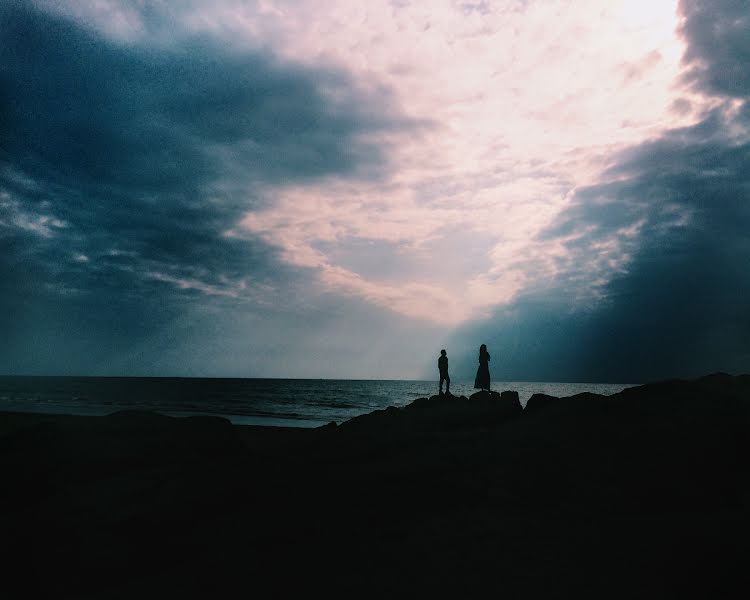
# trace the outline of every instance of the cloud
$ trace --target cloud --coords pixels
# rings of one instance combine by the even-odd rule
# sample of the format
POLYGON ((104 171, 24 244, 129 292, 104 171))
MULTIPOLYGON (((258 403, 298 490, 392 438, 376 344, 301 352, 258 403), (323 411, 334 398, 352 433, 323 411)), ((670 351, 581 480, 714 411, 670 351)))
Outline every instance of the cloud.
MULTIPOLYGON (((611 156, 600 183, 578 189, 567 207, 539 237, 562 243, 567 264, 543 294, 525 294, 509 306, 497 310, 493 318, 462 333, 457 342, 468 346, 469 336, 493 346, 496 377, 634 382, 669 376, 693 376, 713 370, 746 371, 750 368, 750 313, 746 310, 750 291, 750 237, 750 132, 746 115, 750 89, 734 75, 750 49, 750 38, 737 36, 737 27, 747 20, 737 2, 706 3, 682 1, 681 8, 684 20, 681 30, 688 44, 684 59, 693 88, 711 96, 715 104, 692 126, 676 128, 611 156)), ((467 374, 474 366, 468 360, 461 366, 467 374)))
MULTIPOLYGON (((667 113, 668 77, 677 66, 677 47, 672 38, 673 7, 667 2, 644 18, 632 1, 616 3, 603 10, 595 3, 571 3, 564 11, 539 3, 444 3, 433 7, 335 2, 322 14, 313 2, 273 8, 262 3, 206 2, 195 0, 172 7, 113 2, 56 3, 54 9, 94 36, 105 35, 111 48, 148 64, 130 69, 148 80, 149 97, 135 97, 126 106, 151 107, 178 135, 176 157, 183 150, 197 155, 174 161, 172 188, 187 164, 201 185, 226 204, 231 201, 221 184, 246 193, 248 183, 263 186, 261 199, 245 203, 245 214, 223 222, 228 240, 264 243, 291 269, 312 269, 320 286, 335 293, 353 294, 419 319, 460 322, 475 317, 556 271, 560 244, 541 244, 536 236, 562 207, 571 185, 586 183, 604 143, 609 147, 638 139, 667 113), (403 258, 377 278, 345 257, 356 254, 361 241, 373 242, 373 252, 386 258, 392 250, 403 258), (309 136, 297 135, 300 123, 316 123, 309 136), (255 107, 249 117, 237 118, 249 102, 255 107), (456 257, 445 257, 439 248, 455 247, 456 257), (455 245, 456 237, 472 247, 467 253, 455 245), (640 76, 623 77, 622 68, 636 69, 640 76), (258 84, 269 101, 256 102, 258 84), (422 260, 431 244, 436 260, 422 260), (255 136, 249 141, 241 136, 248 129, 255 136), (285 119, 272 113, 281 106, 285 119), (159 88, 177 98, 159 96, 159 88), (176 71, 186 80, 169 78, 176 71), (202 145, 183 143, 198 138, 202 145)), ((126 177, 167 178, 171 165, 149 170, 159 160, 149 143, 126 177)), ((197 277, 181 272, 181 281, 197 277)))
MULTIPOLYGON (((249 211, 242 223, 243 229, 277 247, 286 262, 317 271, 319 281, 335 293, 357 294, 369 301, 427 321, 460 323, 489 314, 490 309, 557 273, 562 245, 537 237, 563 207, 572 186, 589 184, 601 170, 601 156, 688 117, 670 113, 669 81, 679 66, 679 44, 674 37, 674 3, 639 12, 640 2, 613 3, 602 9, 600 3, 567 3, 562 9, 541 2, 443 3, 429 6, 406 3, 388 7, 372 3, 333 2, 330 16, 320 17, 308 2, 277 14, 247 17, 247 31, 256 36, 261 24, 285 42, 282 51, 301 60, 321 60, 341 64, 362 80, 375 74, 396 91, 407 115, 428 115, 433 125, 392 145, 394 169, 385 181, 374 183, 324 179, 312 186, 288 186, 278 189, 273 204, 249 211), (353 261, 367 242, 381 269, 372 269, 368 261, 353 261), (429 246, 435 259, 423 260, 429 246), (627 66, 639 75, 623 76, 627 66), (305 210, 291 209, 305 202, 305 210)), ((233 26, 214 18, 214 27, 231 31, 233 26)))
POLYGON ((747 143, 750 114, 743 64, 747 64, 746 19, 735 2, 681 2, 678 39, 675 2, 624 1, 505 2, 373 3, 332 0, 324 13, 316 2, 272 3, 194 0, 178 3, 66 1, 0 4, 0 328, 8 334, 0 358, 9 370, 116 372, 243 374, 242 360, 254 361, 254 374, 337 375, 414 376, 421 342, 450 348, 454 369, 466 358, 464 372, 471 376, 479 339, 492 344, 496 377, 628 379, 746 365, 747 322, 735 298, 747 288, 740 261, 746 260, 747 143), (462 322, 453 347, 443 333, 462 322))
POLYGON ((346 71, 329 67, 314 68, 278 58, 269 50, 238 48, 211 35, 188 31, 170 38, 124 40, 77 18, 84 14, 50 14, 28 3, 12 2, 0 6, 0 112, 3 127, 0 136, 0 304, 0 326, 7 335, 3 358, 7 368, 41 370, 59 361, 65 337, 83 340, 76 364, 85 365, 83 347, 104 356, 164 328, 186 311, 205 304, 241 311, 281 310, 297 302, 302 288, 311 290, 307 275, 279 260, 277 251, 258 237, 227 235, 249 208, 266 204, 275 186, 293 183, 300 186, 329 176, 376 181, 390 168, 385 138, 423 126, 401 115, 389 92, 360 85, 346 71), (46 338, 49 344, 48 359, 34 358, 46 338))
POLYGON ((750 18, 747 3, 742 0, 719 0, 715 1, 681 0, 680 9, 684 20, 680 32, 688 39, 689 43, 684 59, 689 68, 685 76, 685 80, 692 83, 706 93, 743 99, 747 99, 750 94, 750 74, 746 66, 750 61, 750 44, 748 40, 748 30, 750 30, 750 18))
POLYGON ((262 244, 236 240, 220 235, 235 224, 241 211, 260 203, 265 189, 281 182, 307 182, 331 174, 375 179, 387 164, 382 145, 373 140, 380 133, 409 123, 388 112, 388 97, 364 97, 346 75, 329 70, 314 71, 277 61, 272 55, 236 53, 210 38, 193 38, 167 49, 117 45, 72 23, 11 2, 2 9, 2 112, 6 123, 2 140, 2 170, 3 206, 16 228, 33 230, 46 238, 58 237, 78 246, 75 250, 110 261, 113 253, 164 263, 176 268, 204 268, 213 279, 219 269, 232 280, 250 271, 257 276, 258 269, 247 269, 247 262, 265 251, 262 244))

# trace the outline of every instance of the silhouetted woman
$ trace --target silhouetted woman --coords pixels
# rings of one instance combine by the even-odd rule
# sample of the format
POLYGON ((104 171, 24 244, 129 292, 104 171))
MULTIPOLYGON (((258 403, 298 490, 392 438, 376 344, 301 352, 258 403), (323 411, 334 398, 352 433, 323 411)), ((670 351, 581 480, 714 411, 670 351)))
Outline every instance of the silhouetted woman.
POLYGON ((487 351, 486 344, 481 344, 479 351, 479 365, 475 380, 474 388, 484 389, 490 390, 490 376, 488 364, 490 360, 490 355, 487 351))

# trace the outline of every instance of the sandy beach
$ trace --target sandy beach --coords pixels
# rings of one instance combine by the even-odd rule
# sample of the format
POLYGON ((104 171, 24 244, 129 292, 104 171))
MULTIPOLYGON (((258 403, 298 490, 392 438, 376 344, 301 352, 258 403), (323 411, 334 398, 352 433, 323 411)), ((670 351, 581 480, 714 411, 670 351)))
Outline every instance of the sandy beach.
POLYGON ((749 479, 747 475, 750 376, 714 375, 700 380, 646 385, 607 397, 584 394, 562 399, 539 396, 517 411, 511 395, 482 398, 431 398, 358 418, 338 426, 309 429, 234 426, 224 419, 205 417, 173 418, 145 412, 122 412, 103 417, 2 413, 0 417, 0 464, 3 473, 2 516, 4 573, 8 584, 19 584, 24 596, 95 598, 255 596, 284 597, 316 593, 354 597, 501 595, 510 598, 594 596, 612 598, 726 597, 738 585, 747 585, 749 479))

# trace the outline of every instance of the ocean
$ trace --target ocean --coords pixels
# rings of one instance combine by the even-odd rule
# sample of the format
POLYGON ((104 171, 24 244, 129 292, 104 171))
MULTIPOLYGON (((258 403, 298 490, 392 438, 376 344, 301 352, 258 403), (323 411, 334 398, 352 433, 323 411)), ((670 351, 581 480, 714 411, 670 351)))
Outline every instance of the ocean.
MULTIPOLYGON (((381 380, 316 380, 294 379, 83 377, 0 376, 0 411, 29 412, 86 415, 102 415, 121 410, 153 410, 167 415, 182 416, 203 414, 224 416, 236 424, 251 425, 314 427, 333 421, 340 423, 355 416, 390 406, 404 406, 416 399, 437 393, 437 381, 381 380)), ((634 384, 523 382, 491 382, 494 390, 516 390, 524 406, 533 393, 542 393, 563 397, 586 391, 610 395, 634 384)), ((473 381, 451 381, 451 393, 469 396, 474 392, 473 381)))

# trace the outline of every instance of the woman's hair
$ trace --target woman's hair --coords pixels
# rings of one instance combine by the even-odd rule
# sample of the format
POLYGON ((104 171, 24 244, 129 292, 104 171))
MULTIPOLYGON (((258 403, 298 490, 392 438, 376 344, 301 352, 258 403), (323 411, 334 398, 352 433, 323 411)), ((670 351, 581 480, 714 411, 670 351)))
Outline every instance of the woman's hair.
POLYGON ((487 351, 486 344, 482 344, 479 349, 480 355, 483 354, 485 354, 487 351))

